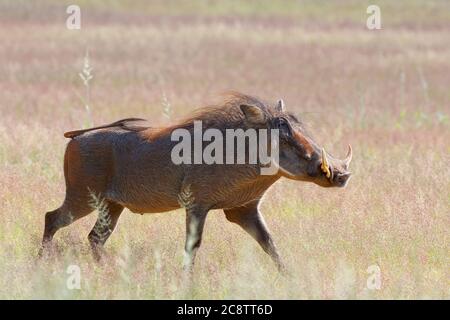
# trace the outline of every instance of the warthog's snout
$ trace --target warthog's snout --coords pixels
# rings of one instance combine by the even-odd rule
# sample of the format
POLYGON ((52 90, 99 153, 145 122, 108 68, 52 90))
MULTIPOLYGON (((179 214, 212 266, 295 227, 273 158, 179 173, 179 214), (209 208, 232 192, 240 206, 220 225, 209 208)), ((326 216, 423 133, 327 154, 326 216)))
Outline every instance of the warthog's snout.
MULTIPOLYGON (((332 157, 326 153, 325 149, 322 148, 320 165, 319 167, 321 171, 324 178, 326 178, 329 187, 345 187, 349 180, 352 172, 348 171, 349 165, 352 159, 352 149, 349 144, 346 158, 342 160, 338 159, 332 157)), ((327 186, 320 183, 321 186, 327 186)))
POLYGON ((345 187, 348 181, 350 180, 351 174, 352 173, 349 172, 345 173, 340 173, 336 174, 334 178, 333 177, 333 182, 336 187, 345 187))

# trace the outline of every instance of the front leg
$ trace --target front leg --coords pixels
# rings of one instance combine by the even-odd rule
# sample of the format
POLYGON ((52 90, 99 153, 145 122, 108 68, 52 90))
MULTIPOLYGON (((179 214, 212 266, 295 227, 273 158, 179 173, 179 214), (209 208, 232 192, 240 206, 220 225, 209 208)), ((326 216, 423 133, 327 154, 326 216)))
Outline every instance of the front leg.
POLYGON ((224 209, 225 214, 227 219, 232 222, 237 224, 256 240, 265 252, 270 256, 277 266, 278 270, 281 272, 285 272, 285 267, 281 260, 276 247, 266 225, 263 217, 258 209, 258 205, 259 201, 255 201, 243 207, 240 207, 228 209, 224 209))
POLYGON ((186 207, 186 240, 185 245, 184 268, 187 271, 191 271, 193 266, 197 250, 200 246, 202 238, 203 229, 205 222, 207 214, 209 210, 197 205, 186 207))

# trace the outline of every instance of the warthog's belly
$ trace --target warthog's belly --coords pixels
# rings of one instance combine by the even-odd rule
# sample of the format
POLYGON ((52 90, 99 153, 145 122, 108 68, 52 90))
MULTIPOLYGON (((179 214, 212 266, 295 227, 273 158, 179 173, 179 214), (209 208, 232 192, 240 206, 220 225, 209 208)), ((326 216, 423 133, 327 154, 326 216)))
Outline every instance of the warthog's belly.
POLYGON ((178 209, 180 206, 175 197, 173 197, 169 194, 140 193, 133 193, 128 190, 126 193, 116 192, 108 192, 107 197, 112 200, 119 203, 134 213, 144 214, 145 213, 153 213, 164 212, 178 209))
POLYGON ((138 206, 131 204, 121 204, 123 205, 131 211, 131 212, 140 214, 149 213, 157 213, 170 211, 175 210, 180 208, 180 206, 158 206, 160 207, 154 206, 138 206))

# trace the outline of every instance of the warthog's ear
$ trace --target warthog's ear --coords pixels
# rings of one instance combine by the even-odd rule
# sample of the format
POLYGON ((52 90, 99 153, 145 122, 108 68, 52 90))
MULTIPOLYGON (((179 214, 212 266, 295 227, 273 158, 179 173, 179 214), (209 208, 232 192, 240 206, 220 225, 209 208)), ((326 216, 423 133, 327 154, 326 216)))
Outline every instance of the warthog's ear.
POLYGON ((244 104, 239 106, 241 110, 244 114, 247 120, 248 121, 252 123, 265 123, 266 121, 266 116, 263 110, 257 106, 247 105, 244 104))
POLYGON ((279 99, 276 105, 276 107, 277 111, 282 112, 286 111, 285 110, 285 105, 283 100, 281 99, 279 99))

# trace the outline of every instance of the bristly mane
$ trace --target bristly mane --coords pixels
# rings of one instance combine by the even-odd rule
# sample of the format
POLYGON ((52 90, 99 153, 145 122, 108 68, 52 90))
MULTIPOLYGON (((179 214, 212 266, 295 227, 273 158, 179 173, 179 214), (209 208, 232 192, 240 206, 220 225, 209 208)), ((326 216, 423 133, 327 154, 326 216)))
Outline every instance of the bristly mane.
POLYGON ((232 91, 221 94, 224 98, 221 103, 207 106, 193 111, 193 114, 182 121, 177 125, 190 124, 194 121, 199 120, 203 121, 205 126, 217 124, 230 125, 236 122, 240 122, 245 118, 239 107, 240 105, 244 104, 257 106, 270 113, 270 105, 266 102, 256 97, 232 91))
POLYGON ((202 121, 202 128, 235 128, 242 127, 244 123, 244 115, 238 106, 244 104, 258 106, 270 114, 274 114, 274 110, 270 104, 256 97, 232 91, 221 94, 224 98, 221 103, 210 105, 194 110, 190 116, 170 126, 162 128, 149 128, 149 138, 156 138, 168 134, 176 129, 183 128, 187 129, 192 128, 194 121, 202 121))

